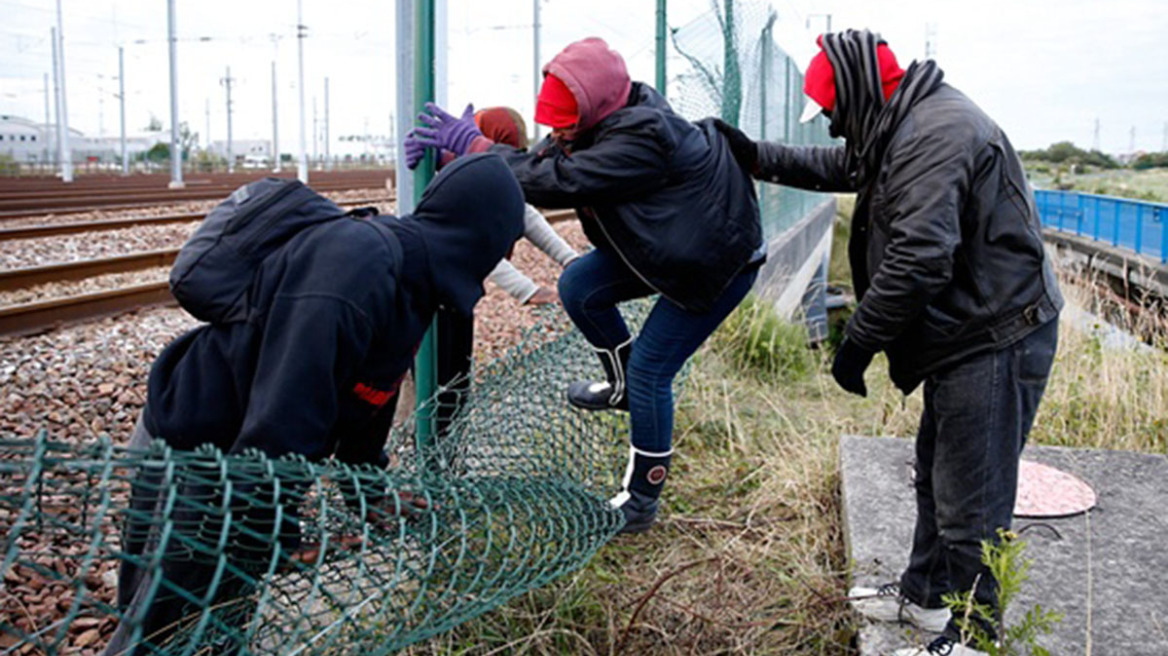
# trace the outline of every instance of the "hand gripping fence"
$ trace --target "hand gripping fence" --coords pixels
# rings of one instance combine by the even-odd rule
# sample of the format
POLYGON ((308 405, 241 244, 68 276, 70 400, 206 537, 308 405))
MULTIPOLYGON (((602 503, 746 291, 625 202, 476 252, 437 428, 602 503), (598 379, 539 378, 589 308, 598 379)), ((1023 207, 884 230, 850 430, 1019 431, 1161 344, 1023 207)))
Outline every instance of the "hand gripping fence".
MULTIPOLYGON (((619 529, 623 518, 606 501, 615 492, 628 438, 624 413, 587 413, 569 407, 563 395, 569 381, 601 375, 593 353, 560 311, 550 311, 513 351, 477 372, 449 429, 431 447, 416 448, 411 424, 397 428, 390 438, 391 465, 386 469, 249 454, 229 457, 214 449, 180 453, 158 440, 144 450, 117 446, 106 436, 84 445, 37 439, 0 439, 0 654, 100 653, 119 623, 126 654, 386 654, 444 631, 581 566, 619 529), (115 595, 117 574, 135 580, 146 604, 128 606, 115 595), (146 624, 136 607, 168 608, 171 612, 146 624)), ((639 301, 624 308, 634 324, 643 319, 649 305, 639 301)))

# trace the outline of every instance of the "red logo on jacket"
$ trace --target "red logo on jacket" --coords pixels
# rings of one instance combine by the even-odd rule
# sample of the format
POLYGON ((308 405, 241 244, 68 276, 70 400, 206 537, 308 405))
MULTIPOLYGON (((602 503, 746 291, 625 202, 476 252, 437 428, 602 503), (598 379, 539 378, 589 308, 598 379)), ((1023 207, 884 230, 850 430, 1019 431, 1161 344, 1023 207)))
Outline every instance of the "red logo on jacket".
POLYGON ((354 386, 353 391, 359 398, 372 405, 379 408, 385 405, 397 393, 396 384, 392 390, 378 390, 364 383, 359 382, 354 386))

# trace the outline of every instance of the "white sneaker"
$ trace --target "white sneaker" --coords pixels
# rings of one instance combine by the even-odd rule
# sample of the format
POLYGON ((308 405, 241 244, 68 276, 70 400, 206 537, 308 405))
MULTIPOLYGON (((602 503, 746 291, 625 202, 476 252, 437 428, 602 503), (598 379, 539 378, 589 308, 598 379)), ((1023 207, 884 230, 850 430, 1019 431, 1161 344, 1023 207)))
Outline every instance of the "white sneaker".
POLYGON ((900 649, 893 652, 893 656, 988 656, 988 653, 962 644, 956 643, 943 635, 927 645, 912 648, 900 649))
MULTIPOLYGON (((886 622, 902 622, 911 624, 923 630, 938 633, 944 630, 952 615, 948 608, 929 609, 921 607, 903 596, 897 583, 889 583, 878 588, 856 587, 849 590, 848 596, 854 609, 859 613, 870 620, 886 622)), ((920 652, 926 654, 931 652, 920 652)))

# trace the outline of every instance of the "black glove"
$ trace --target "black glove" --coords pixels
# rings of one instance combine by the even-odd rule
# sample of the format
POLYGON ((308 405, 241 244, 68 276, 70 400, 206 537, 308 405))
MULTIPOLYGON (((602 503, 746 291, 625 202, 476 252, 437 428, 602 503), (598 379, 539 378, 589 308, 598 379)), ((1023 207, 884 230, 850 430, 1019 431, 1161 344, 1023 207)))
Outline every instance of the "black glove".
POLYGON ((852 340, 845 338, 837 352, 832 365, 832 375, 842 389, 866 398, 867 391, 863 375, 874 357, 874 352, 869 351, 855 344, 852 340))
POLYGON ((720 119, 714 118, 715 128, 726 137, 733 156, 743 170, 753 177, 757 169, 758 163, 758 144, 739 129, 726 123, 720 119))

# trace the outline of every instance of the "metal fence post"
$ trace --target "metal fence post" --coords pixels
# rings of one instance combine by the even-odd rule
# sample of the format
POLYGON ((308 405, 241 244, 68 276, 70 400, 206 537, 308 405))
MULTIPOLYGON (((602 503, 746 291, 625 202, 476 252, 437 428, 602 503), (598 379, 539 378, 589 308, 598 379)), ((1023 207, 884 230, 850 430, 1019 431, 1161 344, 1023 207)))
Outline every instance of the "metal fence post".
POLYGON ((1161 227, 1161 248, 1160 259, 1161 263, 1168 263, 1168 220, 1165 219, 1165 213, 1163 208, 1158 208, 1157 213, 1161 227))
POLYGON ((1134 243, 1134 249, 1137 255, 1141 253, 1143 223, 1144 205, 1140 203, 1135 205, 1136 209, 1136 223, 1134 243))
POLYGON ((1084 204, 1084 197, 1080 194, 1076 194, 1076 205, 1077 209, 1076 214, 1076 234, 1080 236, 1082 235, 1082 221, 1084 210, 1083 206, 1084 204))
POLYGON ((666 69, 667 51, 667 43, 666 39, 667 29, 667 13, 666 8, 667 0, 658 0, 656 12, 656 48, 655 55, 656 89, 662 97, 666 97, 667 83, 666 69))
POLYGON ((1098 241, 1099 241, 1101 205, 1101 200, 1099 196, 1094 196, 1094 217, 1092 239, 1098 241))
MULTIPOLYGON (((432 323, 421 343, 415 360, 415 374, 417 410, 416 421, 416 439, 419 452, 434 442, 436 409, 429 403, 437 390, 437 352, 439 337, 435 323, 432 323)), ((424 111, 425 104, 434 100, 435 94, 434 72, 435 0, 416 0, 414 26, 414 114, 424 111)), ((427 149, 427 153, 414 172, 414 203, 418 203, 434 175, 435 157, 432 149, 427 149)))
POLYGON ((1120 233, 1120 205, 1119 201, 1114 201, 1114 221, 1112 239, 1112 246, 1118 246, 1120 233))

